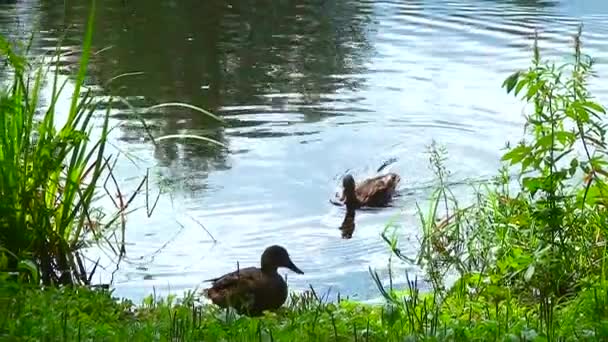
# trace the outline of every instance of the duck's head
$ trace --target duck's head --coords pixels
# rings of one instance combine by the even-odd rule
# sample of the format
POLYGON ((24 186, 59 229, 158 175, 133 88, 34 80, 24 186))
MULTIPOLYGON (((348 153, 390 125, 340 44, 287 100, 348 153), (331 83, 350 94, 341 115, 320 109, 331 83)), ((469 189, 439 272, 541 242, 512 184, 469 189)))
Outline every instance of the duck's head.
POLYGON ((352 175, 350 174, 348 174, 344 176, 342 181, 343 187, 345 191, 352 191, 354 194, 355 188, 355 181, 352 175))
POLYGON ((284 267, 289 269, 299 274, 304 274, 291 260, 289 255, 286 249, 281 246, 274 245, 267 248, 263 253, 261 259, 261 265, 263 270, 275 271, 279 267, 284 267))
POLYGON ((343 177, 342 185, 343 183, 344 194, 346 198, 347 201, 356 199, 355 186, 355 181, 352 175, 348 174, 343 177))

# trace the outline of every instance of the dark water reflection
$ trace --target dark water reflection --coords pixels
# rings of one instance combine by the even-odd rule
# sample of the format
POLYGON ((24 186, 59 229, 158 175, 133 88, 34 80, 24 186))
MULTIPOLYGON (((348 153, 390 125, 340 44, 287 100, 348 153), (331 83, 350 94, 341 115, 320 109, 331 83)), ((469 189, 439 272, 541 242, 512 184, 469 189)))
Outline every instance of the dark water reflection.
MULTIPOLYGON (((288 277, 292 288, 302 289, 311 284, 323 292, 329 288, 360 299, 377 296, 366 268, 386 269, 388 251, 378 236, 385 224, 395 217, 403 229, 402 249, 414 253, 417 243, 416 202, 425 201, 431 177, 424 148, 434 139, 447 145, 450 155, 449 165, 455 182, 486 177, 494 173, 505 141, 519 138, 521 131, 521 104, 499 88, 503 80, 512 70, 528 66, 530 37, 536 27, 540 30, 542 50, 551 56, 564 56, 579 22, 585 23, 584 42, 586 51, 598 59, 597 72, 605 78, 608 47, 608 4, 602 0, 578 2, 545 0, 323 1, 300 2, 291 0, 180 1, 106 0, 99 2, 94 47, 99 53, 93 56, 90 81, 99 96, 120 95, 139 108, 162 102, 188 102, 223 116, 227 124, 223 126, 191 110, 163 110, 145 117, 153 136, 178 133, 203 134, 227 144, 227 150, 185 141, 165 140, 156 147, 148 141, 143 127, 125 107, 114 112, 116 147, 138 161, 137 168, 125 156, 117 169, 128 189, 149 166, 163 194, 152 218, 139 211, 129 219, 127 261, 115 275, 117 294, 138 298, 150 292, 152 287, 179 292, 240 265, 256 263, 267 244, 283 243, 305 274, 288 277), (389 157, 398 159, 388 170, 402 174, 401 195, 392 209, 357 212, 356 228, 351 239, 342 239, 340 227, 345 211, 328 203, 346 168, 360 178, 370 174, 389 157), (140 73, 104 84, 118 74, 140 73), (215 245, 199 223, 204 225, 218 241, 215 245)), ((22 0, 7 4, 0 2, 0 32, 16 39, 36 31, 35 52, 53 51, 63 32, 62 52, 76 51, 60 61, 66 74, 73 72, 87 11, 86 2, 41 0, 22 0)), ((606 85, 595 79, 591 89, 601 100, 606 98, 606 85)), ((406 278, 399 272, 396 284, 406 278)))

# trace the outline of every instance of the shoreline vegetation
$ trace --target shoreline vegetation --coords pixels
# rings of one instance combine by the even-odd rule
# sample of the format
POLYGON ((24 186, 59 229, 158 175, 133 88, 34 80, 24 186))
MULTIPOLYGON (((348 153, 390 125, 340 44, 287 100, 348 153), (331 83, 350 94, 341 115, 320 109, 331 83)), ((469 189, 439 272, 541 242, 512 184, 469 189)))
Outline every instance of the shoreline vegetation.
MULTIPOLYGON (((369 272, 385 302, 376 306, 348 300, 327 302, 311 289, 300 294, 291 293, 287 303, 280 309, 255 319, 207 304, 201 304, 197 292, 188 291, 182 299, 149 296, 139 305, 112 296, 112 290, 90 286, 96 265, 86 270, 82 249, 92 245, 103 246, 119 259, 124 253, 125 220, 132 197, 122 196, 114 214, 102 213, 96 206, 97 200, 111 192, 102 188, 109 183, 120 189, 112 174, 112 156, 106 155, 110 108, 99 118, 99 107, 83 87, 89 58, 95 5, 94 0, 84 40, 70 108, 56 108, 54 104, 66 83, 58 84, 58 69, 50 63, 32 63, 0 36, 0 57, 12 74, 11 83, 0 89, 0 338, 4 340, 61 341, 101 340, 218 341, 388 341, 425 340, 438 341, 487 340, 514 341, 599 340, 608 339, 608 286, 606 274, 608 203, 605 109, 587 92, 587 79, 592 76, 593 60, 581 52, 581 30, 574 36, 573 61, 559 65, 542 60, 535 36, 531 66, 509 75, 501 86, 528 105, 524 138, 514 146, 507 145, 503 157, 504 165, 492 181, 474 187, 475 200, 464 207, 448 187, 449 172, 443 167, 448 152, 434 142, 429 149, 429 163, 436 177, 436 186, 428 204, 418 208, 421 232, 419 252, 413 257, 402 254, 399 248, 399 231, 388 224, 379 238, 384 239, 392 253, 389 263, 400 262, 419 267, 432 290, 421 294, 412 280, 405 289, 386 288, 380 276, 370 268, 369 272), (48 72, 53 73, 52 95, 44 109, 39 108, 39 96, 48 72), (102 120, 101 136, 97 141, 90 141, 93 120, 102 120), (61 110, 67 119, 61 128, 55 126, 56 112, 61 110), (457 279, 452 286, 446 287, 446 277, 457 279)), ((149 137, 153 143, 160 139, 193 138, 212 144, 209 138, 186 136, 149 137)), ((221 120, 209 112, 183 104, 160 104, 150 109, 174 105, 187 107, 221 120)), ((148 180, 143 178, 138 192, 148 180)))

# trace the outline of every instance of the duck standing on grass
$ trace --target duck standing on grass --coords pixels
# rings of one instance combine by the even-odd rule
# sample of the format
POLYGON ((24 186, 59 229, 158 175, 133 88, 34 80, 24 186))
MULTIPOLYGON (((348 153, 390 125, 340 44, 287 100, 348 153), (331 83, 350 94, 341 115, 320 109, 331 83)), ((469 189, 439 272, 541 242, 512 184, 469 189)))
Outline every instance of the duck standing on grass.
POLYGON ((277 245, 273 245, 265 249, 261 257, 261 268, 251 267, 240 269, 217 278, 206 280, 213 282, 212 287, 204 290, 204 294, 215 304, 223 308, 232 307, 240 314, 255 316, 261 315, 264 310, 275 310, 282 306, 286 300, 288 293, 287 284, 283 278, 277 271, 278 267, 285 267, 299 274, 304 274, 291 260, 289 255, 285 248, 277 245))

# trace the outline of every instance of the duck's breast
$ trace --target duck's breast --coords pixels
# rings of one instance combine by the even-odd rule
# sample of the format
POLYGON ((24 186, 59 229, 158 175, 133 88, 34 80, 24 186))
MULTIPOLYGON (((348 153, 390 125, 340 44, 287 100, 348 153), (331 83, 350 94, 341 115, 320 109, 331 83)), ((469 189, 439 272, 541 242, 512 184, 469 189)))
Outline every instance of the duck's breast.
POLYGON ((263 310, 272 309, 276 309, 282 306, 287 299, 288 291, 287 285, 282 276, 277 273, 273 275, 264 277, 257 288, 256 295, 256 306, 263 310))

